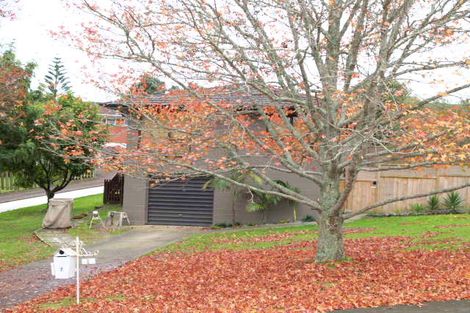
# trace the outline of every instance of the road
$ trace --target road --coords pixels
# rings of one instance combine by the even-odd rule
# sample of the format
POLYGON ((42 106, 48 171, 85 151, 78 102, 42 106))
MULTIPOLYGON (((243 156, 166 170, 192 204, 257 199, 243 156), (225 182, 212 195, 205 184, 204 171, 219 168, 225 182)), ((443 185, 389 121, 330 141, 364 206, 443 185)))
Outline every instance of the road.
MULTIPOLYGON (((33 197, 24 199, 16 200, 0 203, 0 213, 18 209, 26 207, 38 205, 47 203, 47 196, 37 196, 33 197)), ((76 190, 70 191, 60 192, 56 194, 55 198, 75 198, 98 194, 103 193, 104 186, 98 186, 96 187, 87 188, 76 190)))

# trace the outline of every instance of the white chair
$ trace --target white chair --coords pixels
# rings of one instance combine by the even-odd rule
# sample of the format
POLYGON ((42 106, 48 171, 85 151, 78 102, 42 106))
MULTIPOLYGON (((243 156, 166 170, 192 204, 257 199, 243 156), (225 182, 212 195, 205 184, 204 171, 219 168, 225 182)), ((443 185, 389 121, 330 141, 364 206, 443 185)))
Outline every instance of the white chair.
POLYGON ((103 228, 105 228, 105 225, 99 214, 99 212, 95 210, 96 211, 92 211, 92 217, 90 221, 89 228, 90 229, 91 229, 94 222, 96 222, 100 223, 103 228))

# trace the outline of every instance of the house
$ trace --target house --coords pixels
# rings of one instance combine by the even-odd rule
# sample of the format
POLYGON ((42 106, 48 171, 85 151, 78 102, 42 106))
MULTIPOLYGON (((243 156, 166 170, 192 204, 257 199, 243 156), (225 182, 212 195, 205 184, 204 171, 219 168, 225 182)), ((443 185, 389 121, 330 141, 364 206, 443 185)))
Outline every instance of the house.
POLYGON ((105 147, 117 147, 126 148, 128 140, 128 120, 125 114, 121 112, 116 108, 112 106, 112 102, 108 102, 104 103, 99 103, 99 115, 101 116, 103 123, 107 125, 109 133, 109 137, 108 141, 105 145, 105 147))
MULTIPOLYGON (((151 179, 126 175, 124 181, 124 191, 123 210, 127 212, 131 220, 135 224, 197 225, 202 226, 225 223, 230 224, 235 222, 244 224, 270 222, 291 221, 295 218, 300 220, 308 215, 312 216, 312 212, 306 205, 292 205, 295 210, 285 211, 286 202, 282 202, 265 212, 247 212, 245 208, 251 195, 246 191, 241 190, 235 199, 231 191, 218 190, 207 186, 211 177, 198 177, 187 180, 171 180, 167 182, 161 182, 157 184, 151 179)), ((272 102, 264 96, 258 93, 247 94, 238 90, 227 93, 211 93, 212 100, 240 103, 240 107, 245 111, 254 111, 253 105, 267 105, 272 102)), ((312 186, 307 180, 292 174, 285 174, 274 177, 298 188, 311 197, 317 197, 319 192, 316 186, 312 186)), ((175 93, 167 93, 135 98, 131 103, 140 105, 165 106, 172 104, 177 100, 175 93)), ((102 113, 104 119, 108 121, 120 116, 124 117, 128 114, 129 108, 125 102, 109 102, 101 104, 103 108, 102 113)), ((140 133, 130 124, 137 122, 130 119, 125 128, 128 137, 125 141, 129 149, 136 147, 143 139, 140 133)), ((289 118, 294 119, 295 113, 289 118)), ((114 134, 114 138, 119 137, 114 134)))
MULTIPOLYGON (((211 177, 194 177, 186 180, 174 179, 156 181, 152 179, 126 175, 124 185, 123 210, 127 212, 133 224, 151 224, 208 226, 216 224, 230 224, 234 222, 243 224, 268 223, 276 223, 302 219, 308 216, 313 216, 314 212, 306 204, 296 204, 285 200, 262 212, 247 212, 246 207, 252 197, 248 191, 241 189, 237 196, 231 191, 213 189, 208 183, 211 177)), ((470 180, 470 170, 455 167, 448 169, 419 171, 415 170, 379 172, 361 172, 346 205, 346 210, 353 211, 359 209, 369 204, 400 195, 423 193, 442 187, 457 185, 461 182, 470 180)), ((267 97, 257 93, 246 94, 239 91, 211 95, 211 101, 226 101, 230 103, 239 103, 245 113, 255 106, 272 104, 267 97)), ((310 181, 292 173, 269 172, 269 176, 274 179, 279 179, 298 189, 311 199, 319 198, 320 194, 318 187, 310 181)), ((140 100, 146 105, 167 106, 175 100, 172 94, 158 94, 140 100)), ((129 150, 138 145, 142 139, 131 127, 128 132, 129 150)), ((408 206, 411 201, 395 203, 381 210, 392 211, 408 206)), ((461 192, 466 202, 470 203, 470 187, 461 192)), ((295 113, 288 117, 295 123, 295 113)), ((426 197, 412 201, 423 202, 426 197)))

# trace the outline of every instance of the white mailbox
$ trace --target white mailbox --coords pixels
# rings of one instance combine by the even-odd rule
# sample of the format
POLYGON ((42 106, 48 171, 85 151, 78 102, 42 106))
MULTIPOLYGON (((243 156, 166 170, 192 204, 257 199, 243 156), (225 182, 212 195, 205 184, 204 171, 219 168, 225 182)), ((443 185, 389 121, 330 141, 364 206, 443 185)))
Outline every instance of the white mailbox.
POLYGON ((56 252, 53 258, 53 262, 51 265, 52 275, 57 279, 65 279, 74 278, 76 271, 76 260, 77 258, 76 253, 73 249, 69 248, 62 248, 56 252))

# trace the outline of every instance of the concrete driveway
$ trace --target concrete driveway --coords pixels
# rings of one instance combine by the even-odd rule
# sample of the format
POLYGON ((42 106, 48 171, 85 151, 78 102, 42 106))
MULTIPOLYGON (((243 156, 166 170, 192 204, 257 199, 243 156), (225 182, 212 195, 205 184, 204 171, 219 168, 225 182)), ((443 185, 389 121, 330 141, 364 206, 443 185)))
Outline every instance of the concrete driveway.
MULTIPOLYGON (((147 226, 146 226, 134 226, 130 231, 86 247, 86 249, 91 251, 100 250, 96 259, 97 263, 96 265, 81 266, 81 276, 85 279, 95 275, 101 272, 111 270, 152 251, 158 248, 183 239, 193 234, 203 232, 202 228, 192 227, 147 226)), ((0 311, 4 309, 29 300, 41 295, 52 291, 58 287, 75 283, 74 279, 60 280, 55 280, 51 274, 50 264, 52 260, 52 255, 51 258, 29 264, 4 272, 0 272, 0 311)))

